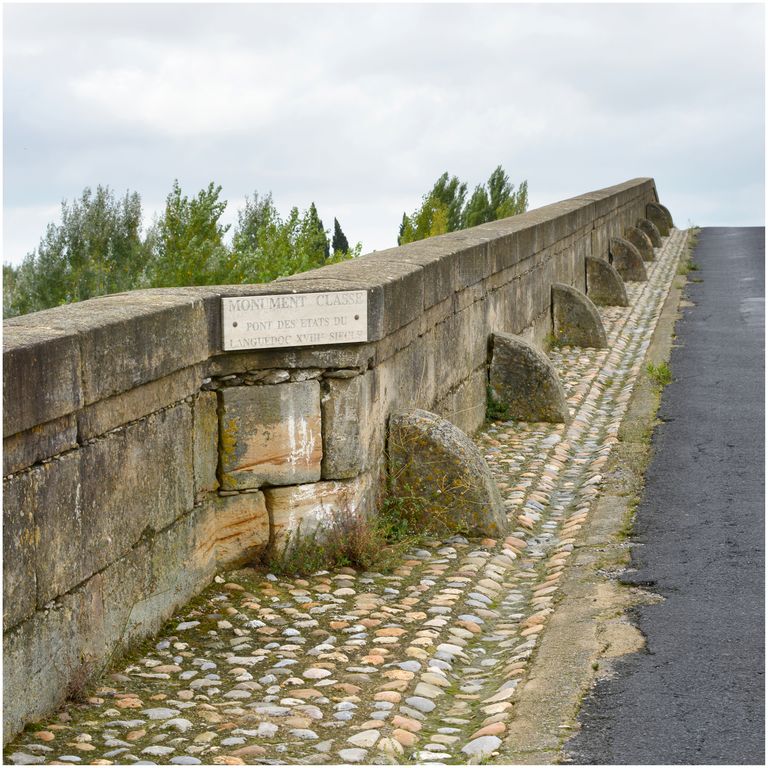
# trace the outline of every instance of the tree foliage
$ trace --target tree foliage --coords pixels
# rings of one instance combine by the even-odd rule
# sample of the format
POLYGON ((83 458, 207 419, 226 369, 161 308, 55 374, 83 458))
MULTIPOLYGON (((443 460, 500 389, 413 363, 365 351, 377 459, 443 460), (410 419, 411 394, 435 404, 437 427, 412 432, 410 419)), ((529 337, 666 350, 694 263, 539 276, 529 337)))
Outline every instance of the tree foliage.
POLYGON ((502 166, 498 166, 491 175, 486 184, 478 185, 467 201, 467 184, 459 180, 456 176, 450 177, 448 173, 441 175, 432 188, 423 198, 421 206, 410 216, 404 212, 399 231, 398 245, 473 226, 525 212, 528 205, 527 182, 523 180, 516 192, 502 166))
POLYGON ((334 232, 332 240, 332 249, 334 254, 345 254, 349 252, 349 243, 344 233, 339 224, 338 219, 334 218, 334 232))
POLYGON ((302 236, 309 251, 318 254, 322 253, 324 262, 328 260, 330 256, 330 246, 327 234, 320 219, 313 201, 301 222, 302 236))
MULTIPOLYGON (((162 213, 142 236, 142 204, 136 192, 119 197, 108 187, 86 188, 77 200, 62 203, 60 223, 49 223, 37 248, 26 256, 20 266, 3 265, 3 314, 8 317, 93 297, 137 288, 218 284, 261 283, 360 255, 361 243, 351 247, 336 217, 331 241, 314 203, 304 212, 293 206, 285 217, 277 210, 271 194, 254 194, 238 212, 231 243, 226 242, 229 226, 221 222, 228 202, 221 199, 221 187, 212 183, 189 198, 175 180, 162 213)), ((527 182, 523 181, 516 191, 500 165, 483 185, 478 185, 467 200, 467 184, 444 172, 411 216, 404 213, 398 236, 399 245, 524 212, 528 206, 527 182)))
POLYGON ((491 221, 495 219, 495 212, 491 206, 488 193, 484 185, 478 185, 473 192, 463 212, 462 220, 463 228, 473 227, 491 221))
POLYGON ((247 198, 245 206, 238 214, 238 221, 234 232, 232 249, 236 261, 245 272, 237 282, 267 282, 276 278, 305 271, 347 258, 359 257, 362 247, 359 242, 353 250, 348 247, 344 253, 335 249, 331 255, 328 238, 314 203, 302 214, 297 207, 292 208, 286 218, 281 217, 273 202, 271 194, 261 199, 256 192, 251 200, 247 198))
POLYGON ((173 187, 167 198, 164 213, 151 229, 147 238, 151 246, 152 258, 147 270, 147 282, 154 287, 165 287, 214 284, 219 282, 226 266, 227 254, 224 238, 230 226, 219 223, 228 203, 218 200, 222 188, 211 183, 191 199, 182 194, 178 181, 174 181, 173 187))
POLYGON ((72 203, 62 202, 60 224, 50 223, 37 248, 26 256, 19 268, 4 265, 4 316, 25 313, 91 297, 131 289, 140 280, 149 257, 147 246, 141 237, 142 210, 139 195, 130 192, 120 199, 107 187, 97 186, 95 193, 89 187, 72 203))
POLYGON ((219 284, 259 283, 361 255, 360 242, 352 249, 342 232, 331 253, 329 239, 314 202, 304 213, 293 207, 285 218, 276 209, 271 194, 260 196, 256 192, 238 212, 231 245, 225 240, 230 226, 220 222, 228 203, 221 199, 221 187, 212 183, 192 197, 185 195, 175 180, 163 211, 142 237, 142 208, 138 193, 128 193, 119 200, 108 187, 97 187, 95 194, 88 188, 76 201, 62 203, 61 223, 50 223, 38 246, 17 268, 7 264, 3 268, 3 314, 8 317, 106 294, 137 288, 219 284))

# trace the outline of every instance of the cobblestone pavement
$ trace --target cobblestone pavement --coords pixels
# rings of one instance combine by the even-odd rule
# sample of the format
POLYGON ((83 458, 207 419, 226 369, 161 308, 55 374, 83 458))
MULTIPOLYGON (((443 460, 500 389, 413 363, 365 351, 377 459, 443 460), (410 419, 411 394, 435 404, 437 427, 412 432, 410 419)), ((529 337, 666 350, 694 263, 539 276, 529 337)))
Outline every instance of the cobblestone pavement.
POLYGON ((86 702, 68 705, 47 723, 31 726, 4 750, 7 762, 33 764, 268 764, 409 763, 432 764, 493 762, 503 741, 517 688, 554 604, 560 578, 601 483, 601 471, 608 458, 686 239, 686 232, 674 230, 648 266, 649 282, 627 284, 630 307, 600 308, 610 344, 607 350, 560 347, 549 354, 563 381, 572 415, 569 425, 507 422, 492 425, 475 438, 494 472, 507 507, 511 533, 505 540, 468 540, 460 536, 425 543, 389 575, 343 569, 292 579, 243 570, 224 575, 174 618, 135 660, 105 676, 86 702))

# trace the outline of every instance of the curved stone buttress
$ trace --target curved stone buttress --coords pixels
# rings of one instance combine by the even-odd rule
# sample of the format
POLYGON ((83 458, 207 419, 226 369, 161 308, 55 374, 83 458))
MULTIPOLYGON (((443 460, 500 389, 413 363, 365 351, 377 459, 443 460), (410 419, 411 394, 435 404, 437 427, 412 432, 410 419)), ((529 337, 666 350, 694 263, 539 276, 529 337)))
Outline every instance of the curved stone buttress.
POLYGON ((666 215, 668 225, 671 231, 674 226, 673 218, 671 213, 669 209, 665 205, 658 203, 659 206, 666 215))
POLYGON ((491 339, 491 361, 489 375, 489 396, 499 405, 506 406, 509 418, 520 421, 561 423, 568 421, 570 416, 563 388, 552 364, 543 352, 519 336, 502 333, 493 333, 491 339))
POLYGON ((660 232, 654 223, 648 219, 639 219, 636 225, 637 228, 644 232, 650 239, 654 248, 662 247, 662 240, 660 232))
POLYGON ((587 294, 595 305, 612 306, 628 306, 628 300, 623 279, 613 265, 603 259, 587 256, 585 262, 587 294))
POLYGON ((587 295, 569 285, 555 282, 551 287, 552 303, 553 335, 559 344, 585 347, 602 348, 607 347, 607 336, 597 308, 587 295))
POLYGON ((637 227, 628 227, 625 231, 624 238, 636 247, 644 261, 655 261, 655 256, 652 242, 646 233, 637 227))
POLYGON ((611 262, 624 281, 647 281, 647 274, 642 257, 636 247, 624 238, 611 238, 609 242, 609 257, 611 262))
POLYGON ((671 215, 668 209, 659 203, 651 202, 646 205, 646 218, 650 220, 657 228, 662 236, 668 236, 672 225, 671 215))
POLYGON ((469 535, 499 537, 506 531, 507 523, 502 498, 488 466, 478 448, 463 431, 445 419, 433 413, 418 408, 393 414, 390 418, 387 450, 390 494, 404 505, 404 512, 413 518, 414 523, 422 522, 425 529, 438 533, 463 532, 469 535))

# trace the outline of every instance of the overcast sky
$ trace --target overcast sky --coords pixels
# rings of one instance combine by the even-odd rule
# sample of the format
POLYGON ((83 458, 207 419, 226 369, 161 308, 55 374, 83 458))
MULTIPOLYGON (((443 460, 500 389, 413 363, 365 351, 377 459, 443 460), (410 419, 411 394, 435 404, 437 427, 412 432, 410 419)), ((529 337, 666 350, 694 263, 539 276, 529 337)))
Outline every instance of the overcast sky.
POLYGON ((315 201, 328 229, 337 216, 350 242, 362 241, 365 252, 394 245, 403 210, 412 211, 443 170, 475 186, 501 163, 515 182, 528 179, 532 208, 638 176, 651 176, 679 225, 756 225, 764 220, 764 8, 758 5, 25 5, 4 5, 4 261, 17 263, 38 243, 47 222, 58 220, 60 203, 98 184, 141 193, 147 222, 163 205, 175 177, 188 195, 213 181, 222 185, 230 222, 247 194, 272 191, 280 212, 315 201))

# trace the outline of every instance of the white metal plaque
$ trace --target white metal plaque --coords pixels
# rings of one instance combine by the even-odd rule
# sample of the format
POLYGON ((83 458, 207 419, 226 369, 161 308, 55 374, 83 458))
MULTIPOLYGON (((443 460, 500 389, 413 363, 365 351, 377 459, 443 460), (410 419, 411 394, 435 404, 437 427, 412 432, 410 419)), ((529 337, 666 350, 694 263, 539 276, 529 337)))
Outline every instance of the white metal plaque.
POLYGON ((224 351, 317 345, 357 343, 367 341, 367 291, 281 294, 222 298, 222 331, 224 351))

